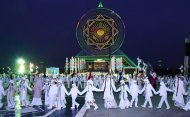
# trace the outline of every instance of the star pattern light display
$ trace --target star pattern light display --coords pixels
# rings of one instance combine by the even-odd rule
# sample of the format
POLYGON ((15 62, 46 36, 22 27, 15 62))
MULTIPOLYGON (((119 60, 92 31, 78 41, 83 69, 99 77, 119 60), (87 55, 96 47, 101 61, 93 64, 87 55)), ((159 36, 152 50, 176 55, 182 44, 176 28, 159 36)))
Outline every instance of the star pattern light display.
POLYGON ((85 38, 87 45, 93 46, 95 49, 102 50, 107 48, 111 45, 113 45, 116 39, 116 37, 119 31, 117 30, 117 26, 112 18, 106 16, 100 15, 98 15, 98 16, 92 19, 88 19, 86 25, 84 27, 83 34, 85 38))

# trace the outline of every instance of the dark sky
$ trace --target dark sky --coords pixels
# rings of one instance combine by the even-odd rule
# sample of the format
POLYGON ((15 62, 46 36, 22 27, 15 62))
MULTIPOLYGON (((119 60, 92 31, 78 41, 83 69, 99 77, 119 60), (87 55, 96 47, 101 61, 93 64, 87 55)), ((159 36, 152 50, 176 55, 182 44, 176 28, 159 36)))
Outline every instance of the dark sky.
MULTIPOLYGON (((0 67, 3 66, 12 65, 18 57, 22 56, 27 59, 34 62, 41 61, 45 61, 48 66, 63 66, 65 62, 65 57, 75 55, 81 50, 76 39, 76 26, 81 16, 90 10, 96 8, 98 4, 98 0, 0 0, 0 67)), ((126 26, 126 37, 122 49, 129 57, 134 59, 138 56, 155 65, 155 60, 162 59, 166 66, 178 66, 183 63, 184 49, 184 38, 190 36, 190 0, 102 0, 105 7, 113 10, 121 16, 126 26)))

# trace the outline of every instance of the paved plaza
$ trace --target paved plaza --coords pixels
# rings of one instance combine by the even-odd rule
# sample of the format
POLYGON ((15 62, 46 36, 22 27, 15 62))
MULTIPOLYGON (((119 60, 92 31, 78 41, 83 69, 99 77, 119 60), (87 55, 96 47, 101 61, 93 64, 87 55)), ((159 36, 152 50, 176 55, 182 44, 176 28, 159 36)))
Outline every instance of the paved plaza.
MULTIPOLYGON (((84 116, 85 117, 190 117, 190 111, 187 112, 181 109, 174 107, 173 101, 171 100, 172 98, 172 93, 169 93, 168 100, 169 103, 171 107, 169 110, 165 109, 166 108, 165 103, 162 109, 158 109, 156 108, 160 100, 160 97, 158 96, 153 96, 152 99, 153 104, 153 108, 144 108, 140 106, 144 103, 144 98, 141 94, 139 97, 138 108, 133 107, 131 108, 125 109, 123 110, 118 108, 116 109, 105 109, 104 106, 103 97, 103 93, 96 93, 95 95, 96 103, 98 104, 99 108, 99 109, 95 111, 91 108, 90 110, 87 110, 84 116)), ((115 93, 115 98, 117 102, 118 105, 119 103, 119 93, 115 93)), ((131 96, 129 96, 129 100, 131 100, 131 96)))

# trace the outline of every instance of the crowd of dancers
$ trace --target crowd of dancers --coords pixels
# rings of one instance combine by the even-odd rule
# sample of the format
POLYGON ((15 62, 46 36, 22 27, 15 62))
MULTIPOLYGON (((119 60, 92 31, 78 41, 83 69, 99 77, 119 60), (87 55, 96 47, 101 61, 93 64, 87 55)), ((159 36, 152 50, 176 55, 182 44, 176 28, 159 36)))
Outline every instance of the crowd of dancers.
POLYGON ((33 106, 38 106, 45 105, 49 109, 55 107, 59 110, 65 108, 67 103, 66 96, 71 96, 72 100, 72 105, 71 109, 78 108, 79 104, 75 99, 80 95, 85 95, 85 105, 89 110, 94 105, 94 110, 98 109, 98 105, 96 104, 93 92, 103 92, 104 106, 106 108, 116 108, 118 107, 122 109, 133 107, 133 105, 138 108, 138 99, 141 94, 144 96, 144 103, 141 107, 145 107, 149 104, 148 108, 153 108, 152 99, 154 99, 153 94, 161 96, 161 98, 157 108, 162 108, 163 103, 165 102, 167 108, 165 109, 170 109, 170 106, 168 102, 167 92, 172 92, 173 94, 172 100, 174 101, 174 106, 178 107, 187 111, 190 110, 190 79, 183 76, 179 74, 174 76, 175 77, 169 76, 157 76, 155 72, 152 72, 149 77, 148 77, 142 73, 131 75, 127 75, 123 74, 119 75, 115 75, 108 73, 100 73, 98 74, 89 72, 91 73, 76 74, 72 75, 53 75, 49 77, 47 76, 45 77, 41 75, 27 76, 14 76, 10 78, 6 77, 0 77, 0 108, 4 107, 2 101, 4 97, 6 99, 8 108, 15 108, 15 102, 14 98, 16 94, 19 94, 21 105, 22 107, 33 106), (114 95, 114 92, 120 92, 119 98, 120 100, 119 105, 117 105, 114 95), (31 102, 29 101, 28 96, 28 91, 32 92, 33 98, 31 102), (128 97, 130 94, 132 98, 130 101, 128 97), (43 95, 45 100, 42 104, 42 99, 43 95), (186 100, 184 100, 184 95, 186 95, 186 100))

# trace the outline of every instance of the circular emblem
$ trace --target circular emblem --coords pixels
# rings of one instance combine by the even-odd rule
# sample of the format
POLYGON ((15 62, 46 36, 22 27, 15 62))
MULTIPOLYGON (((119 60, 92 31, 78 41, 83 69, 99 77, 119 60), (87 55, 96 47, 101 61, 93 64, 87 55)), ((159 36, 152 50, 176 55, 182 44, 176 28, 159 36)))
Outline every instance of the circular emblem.
POLYGON ((77 38, 78 42, 82 49, 83 49, 91 54, 96 55, 105 55, 112 54, 120 48, 124 40, 125 34, 125 27, 123 22, 118 14, 117 14, 113 11, 109 9, 103 9, 95 9, 82 16, 82 17, 77 26, 76 33, 77 38))

